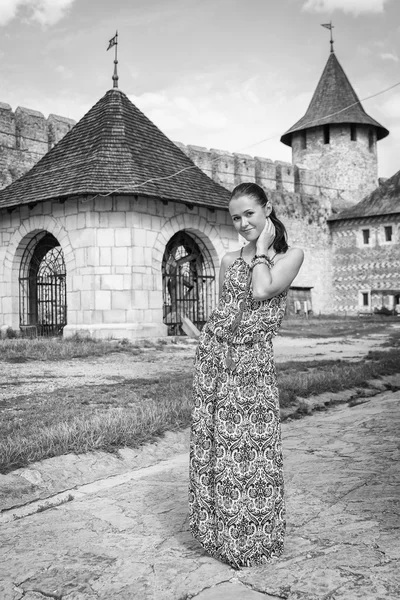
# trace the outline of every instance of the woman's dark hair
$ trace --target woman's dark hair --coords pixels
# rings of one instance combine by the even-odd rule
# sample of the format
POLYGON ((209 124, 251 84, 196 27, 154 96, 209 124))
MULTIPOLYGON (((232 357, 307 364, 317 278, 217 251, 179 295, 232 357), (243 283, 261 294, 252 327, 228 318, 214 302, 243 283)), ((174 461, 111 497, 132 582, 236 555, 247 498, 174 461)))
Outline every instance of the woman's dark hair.
MULTIPOLYGON (((230 201, 239 196, 245 195, 254 198, 261 206, 265 206, 269 200, 265 191, 257 183, 241 183, 231 192, 230 201)), ((278 253, 284 253, 288 250, 287 235, 286 229, 283 223, 278 219, 273 207, 269 216, 275 227, 276 233, 273 245, 274 250, 278 253)))

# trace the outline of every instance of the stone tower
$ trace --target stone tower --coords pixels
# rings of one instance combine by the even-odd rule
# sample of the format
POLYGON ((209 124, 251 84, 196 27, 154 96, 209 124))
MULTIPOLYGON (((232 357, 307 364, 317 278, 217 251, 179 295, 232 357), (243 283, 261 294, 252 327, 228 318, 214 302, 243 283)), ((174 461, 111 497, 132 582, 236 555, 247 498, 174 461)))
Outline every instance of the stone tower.
POLYGON ((366 113, 337 58, 332 50, 305 115, 281 137, 281 141, 292 148, 292 161, 297 167, 314 171, 322 192, 331 199, 333 207, 338 209, 355 204, 378 186, 377 169, 377 141, 387 136, 390 132, 366 113))

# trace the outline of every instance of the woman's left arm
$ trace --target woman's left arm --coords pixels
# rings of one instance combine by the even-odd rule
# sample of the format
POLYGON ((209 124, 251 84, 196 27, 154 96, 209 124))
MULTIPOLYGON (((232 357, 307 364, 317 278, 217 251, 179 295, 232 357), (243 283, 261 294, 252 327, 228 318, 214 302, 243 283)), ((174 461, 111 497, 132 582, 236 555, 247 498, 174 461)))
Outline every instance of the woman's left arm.
POLYGON ((304 252, 299 248, 293 248, 288 250, 284 256, 276 262, 276 264, 271 268, 264 262, 257 263, 253 268, 252 275, 252 292, 255 300, 266 300, 278 295, 288 288, 298 273, 304 259, 304 252))

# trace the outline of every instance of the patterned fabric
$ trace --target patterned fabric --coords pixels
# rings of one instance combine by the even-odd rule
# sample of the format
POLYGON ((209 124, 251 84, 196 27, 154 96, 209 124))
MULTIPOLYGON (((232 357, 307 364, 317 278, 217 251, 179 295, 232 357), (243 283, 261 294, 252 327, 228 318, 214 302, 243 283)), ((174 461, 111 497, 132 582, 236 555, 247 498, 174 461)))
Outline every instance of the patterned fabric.
POLYGON ((285 529, 285 515, 279 404, 271 338, 278 332, 285 310, 287 291, 270 300, 256 301, 249 292, 240 327, 232 337, 232 324, 244 296, 249 270, 248 264, 239 256, 227 270, 220 301, 202 331, 196 353, 193 391, 194 403, 191 428, 189 494, 190 526, 193 535, 209 554, 237 568, 265 563, 282 554, 285 529), (237 366, 233 373, 224 365, 229 344, 237 366))

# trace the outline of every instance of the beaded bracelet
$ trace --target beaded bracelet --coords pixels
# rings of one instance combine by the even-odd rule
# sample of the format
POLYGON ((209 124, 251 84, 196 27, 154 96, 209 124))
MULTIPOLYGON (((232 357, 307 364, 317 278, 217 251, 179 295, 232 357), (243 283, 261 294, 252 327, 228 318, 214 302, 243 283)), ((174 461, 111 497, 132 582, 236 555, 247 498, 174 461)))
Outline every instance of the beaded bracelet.
POLYGON ((272 261, 267 257, 268 256, 264 254, 262 255, 255 255, 252 260, 251 263, 251 268, 253 268, 258 264, 265 264, 270 268, 273 266, 272 261))

